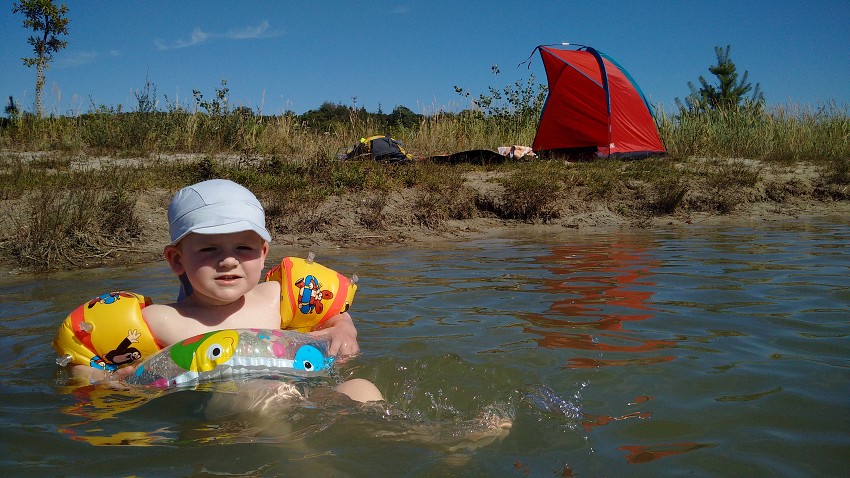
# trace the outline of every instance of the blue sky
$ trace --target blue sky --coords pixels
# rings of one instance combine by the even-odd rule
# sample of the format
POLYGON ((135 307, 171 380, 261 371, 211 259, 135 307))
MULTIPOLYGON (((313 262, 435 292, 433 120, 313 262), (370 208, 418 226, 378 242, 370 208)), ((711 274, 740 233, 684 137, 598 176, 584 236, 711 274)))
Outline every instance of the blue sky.
MULTIPOLYGON (((46 113, 71 114, 89 111, 92 104, 136 109, 135 94, 149 80, 155 85, 160 108, 164 109, 166 100, 192 107, 193 88, 210 98, 225 78, 232 103, 275 115, 289 109, 299 114, 328 102, 362 106, 371 111, 389 112, 399 104, 418 112, 458 111, 470 105, 454 91, 455 84, 477 94, 535 76, 537 81, 546 83, 542 63, 535 53, 530 66, 519 66, 539 44, 570 42, 590 45, 612 56, 631 73, 652 102, 669 110, 675 98, 688 96, 687 83, 703 75, 713 82, 707 67, 715 63, 714 46, 732 45, 731 56, 741 73, 748 69, 751 83, 759 83, 769 104, 820 105, 832 101, 844 106, 850 102, 850 1, 597 1, 377 1, 348 2, 328 1, 125 1, 67 0, 69 24, 68 47, 56 54, 46 77, 44 102, 46 113), (493 64, 499 65, 500 75, 490 73, 493 64)), ((27 111, 33 109, 35 69, 24 66, 19 58, 33 55, 20 14, 13 15, 9 3, 0 13, 0 96, 13 96, 27 111)))

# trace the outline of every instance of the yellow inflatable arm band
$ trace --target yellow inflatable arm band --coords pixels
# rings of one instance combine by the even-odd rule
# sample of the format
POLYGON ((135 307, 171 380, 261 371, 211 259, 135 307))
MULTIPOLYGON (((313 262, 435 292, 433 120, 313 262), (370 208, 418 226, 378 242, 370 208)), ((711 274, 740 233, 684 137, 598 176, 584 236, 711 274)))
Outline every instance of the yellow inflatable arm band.
POLYGON ((53 342, 53 346, 59 356, 56 362, 63 366, 72 363, 111 371, 147 357, 160 349, 142 315, 142 308, 151 304, 151 300, 139 294, 121 291, 104 294, 81 305, 71 312, 61 325, 53 342))
POLYGON ((347 311, 351 305, 357 288, 355 275, 350 279, 332 270, 313 261, 313 256, 311 252, 306 259, 291 257, 285 257, 280 264, 269 271, 266 276, 266 281, 273 280, 281 283, 281 298, 280 302, 281 328, 303 332, 315 330, 330 317, 347 311))

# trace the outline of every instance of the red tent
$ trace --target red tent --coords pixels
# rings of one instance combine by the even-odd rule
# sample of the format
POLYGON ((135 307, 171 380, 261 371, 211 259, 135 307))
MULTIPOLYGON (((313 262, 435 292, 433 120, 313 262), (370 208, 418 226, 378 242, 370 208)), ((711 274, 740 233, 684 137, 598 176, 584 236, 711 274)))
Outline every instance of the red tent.
POLYGON ((625 69, 608 56, 590 47, 578 45, 579 49, 563 49, 570 44, 556 46, 538 46, 546 71, 549 88, 549 93, 533 144, 533 149, 538 152, 554 150, 586 150, 595 148, 597 155, 636 156, 665 152, 653 118, 651 107, 636 84, 625 69))

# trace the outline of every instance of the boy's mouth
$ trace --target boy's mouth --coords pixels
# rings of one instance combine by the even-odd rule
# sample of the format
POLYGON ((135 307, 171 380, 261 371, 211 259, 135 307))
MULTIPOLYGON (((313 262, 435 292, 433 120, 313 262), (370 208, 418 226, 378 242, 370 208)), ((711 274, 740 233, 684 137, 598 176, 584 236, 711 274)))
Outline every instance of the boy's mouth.
POLYGON ((222 275, 216 277, 216 280, 231 281, 240 279, 240 276, 236 275, 222 275))

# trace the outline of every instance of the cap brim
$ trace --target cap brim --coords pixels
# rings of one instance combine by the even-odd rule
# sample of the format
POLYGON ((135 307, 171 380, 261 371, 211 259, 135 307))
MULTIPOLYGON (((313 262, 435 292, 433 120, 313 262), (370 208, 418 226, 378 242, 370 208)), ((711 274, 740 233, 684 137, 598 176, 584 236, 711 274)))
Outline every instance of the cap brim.
POLYGON ((174 242, 178 241, 190 233, 204 234, 204 235, 237 233, 241 232, 252 231, 259 235, 263 239, 268 242, 272 241, 270 235, 267 230, 249 221, 239 221, 233 223, 227 224, 195 228, 185 234, 174 242))

